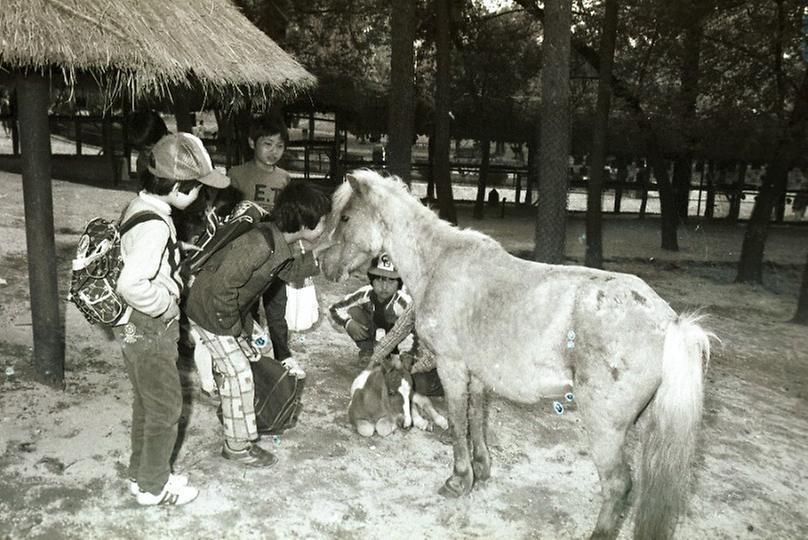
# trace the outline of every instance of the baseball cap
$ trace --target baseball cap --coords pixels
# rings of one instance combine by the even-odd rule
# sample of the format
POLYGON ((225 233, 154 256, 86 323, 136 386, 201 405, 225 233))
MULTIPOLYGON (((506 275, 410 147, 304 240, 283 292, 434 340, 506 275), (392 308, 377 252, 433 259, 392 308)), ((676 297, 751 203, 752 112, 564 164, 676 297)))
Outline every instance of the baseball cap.
POLYGON ((367 274, 397 279, 401 278, 400 277, 388 255, 384 253, 376 257, 371 260, 371 265, 367 274))
POLYGON ((165 135, 152 147, 148 169, 153 174, 158 177, 177 181, 196 180, 203 184, 218 188, 224 188, 230 185, 230 179, 222 173, 213 168, 210 157, 201 140, 192 134, 182 132, 165 135))

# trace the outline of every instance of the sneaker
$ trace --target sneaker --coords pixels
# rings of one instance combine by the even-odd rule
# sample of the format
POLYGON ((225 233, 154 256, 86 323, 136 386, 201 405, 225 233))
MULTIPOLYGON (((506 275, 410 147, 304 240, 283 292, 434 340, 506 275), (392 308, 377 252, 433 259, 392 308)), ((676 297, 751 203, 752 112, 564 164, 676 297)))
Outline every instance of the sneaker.
POLYGON ((262 448, 256 444, 251 444, 249 448, 242 450, 232 450, 225 442, 222 452, 222 456, 226 459, 236 463, 251 467, 271 467, 278 461, 276 456, 270 452, 262 448))
MULTIPOLYGON (((188 477, 184 475, 180 474, 175 474, 171 473, 167 482, 177 486, 182 487, 188 485, 188 477)), ((129 490, 132 495, 136 496, 140 491, 139 487, 135 478, 129 478, 129 490)))
POLYGON ((155 495, 149 492, 139 491, 136 497, 138 504, 146 506, 161 505, 183 505, 188 503, 195 499, 199 493, 197 489, 188 485, 178 485, 169 479, 159 494, 155 495))
POLYGON ((303 379, 306 377, 306 373, 298 363, 293 357, 289 357, 281 362, 291 375, 298 379, 303 379))

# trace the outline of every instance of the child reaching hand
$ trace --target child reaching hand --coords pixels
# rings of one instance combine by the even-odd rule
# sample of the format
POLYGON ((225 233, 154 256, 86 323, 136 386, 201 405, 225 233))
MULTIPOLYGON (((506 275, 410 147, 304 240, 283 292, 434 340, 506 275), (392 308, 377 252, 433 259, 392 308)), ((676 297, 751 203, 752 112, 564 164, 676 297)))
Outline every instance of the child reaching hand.
MULTIPOLYGON (((316 270, 314 252, 305 250, 304 242, 313 245, 325 229, 325 215, 330 209, 330 200, 326 194, 305 182, 292 182, 281 191, 271 220, 262 220, 211 254, 199 267, 188 295, 187 312, 193 328, 211 356, 217 372, 222 375, 219 392, 221 398, 224 442, 222 457, 234 463, 250 467, 269 467, 275 464, 278 458, 255 443, 259 438, 254 404, 255 390, 250 363, 261 357, 249 342, 253 326, 253 307, 265 290, 278 280, 299 279, 299 275, 309 275, 316 270)), ((291 355, 280 361, 293 377, 304 378, 305 373, 291 355)))

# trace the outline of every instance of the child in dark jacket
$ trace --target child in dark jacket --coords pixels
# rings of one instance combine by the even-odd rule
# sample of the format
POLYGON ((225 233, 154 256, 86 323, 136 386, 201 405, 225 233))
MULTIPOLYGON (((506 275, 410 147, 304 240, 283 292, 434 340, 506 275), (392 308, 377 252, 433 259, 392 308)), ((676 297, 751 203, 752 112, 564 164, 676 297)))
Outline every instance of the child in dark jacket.
MULTIPOLYGON (((293 181, 279 193, 271 220, 261 222, 214 253, 199 270, 190 289, 186 309, 191 322, 211 356, 217 371, 223 375, 219 389, 222 405, 225 443, 222 452, 224 458, 247 466, 264 467, 273 465, 277 460, 274 455, 254 443, 258 438, 254 406, 254 388, 250 363, 260 357, 250 342, 253 323, 252 308, 262 294, 276 279, 293 280, 316 273, 317 269, 314 253, 306 249, 305 244, 313 245, 325 229, 325 216, 330 209, 330 199, 319 189, 305 182, 293 181)), ((282 362, 292 375, 302 379, 306 374, 290 356, 282 362)))

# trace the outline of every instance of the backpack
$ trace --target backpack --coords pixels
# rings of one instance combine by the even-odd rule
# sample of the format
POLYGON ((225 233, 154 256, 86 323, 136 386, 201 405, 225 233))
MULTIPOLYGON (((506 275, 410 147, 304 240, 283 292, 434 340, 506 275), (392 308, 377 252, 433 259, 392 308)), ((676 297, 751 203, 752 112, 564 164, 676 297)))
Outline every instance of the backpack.
MULTIPOLYGON (((80 239, 76 251, 76 258, 72 260, 71 282, 68 298, 81 312, 90 324, 110 327, 115 325, 128 306, 116 291, 117 281, 123 266, 123 261, 120 249, 120 237, 136 225, 151 220, 165 221, 154 212, 145 211, 134 214, 122 224, 97 217, 88 222, 80 239)), ((169 240, 167 247, 174 242, 169 240)))
MULTIPOLYGON (((258 361, 250 363, 255 387, 254 400, 257 428, 259 433, 277 434, 295 426, 302 408, 301 397, 305 379, 298 379, 288 373, 286 369, 280 362, 269 356, 263 356, 258 361)), ((222 422, 222 408, 220 403, 217 412, 218 419, 222 422)))
POLYGON ((213 213, 206 216, 206 228, 194 244, 200 250, 191 252, 186 258, 184 265, 184 270, 191 275, 195 275, 216 252, 233 240, 251 229, 253 225, 259 222, 266 213, 261 207, 251 201, 242 201, 233 209, 231 213, 220 222, 213 213))

